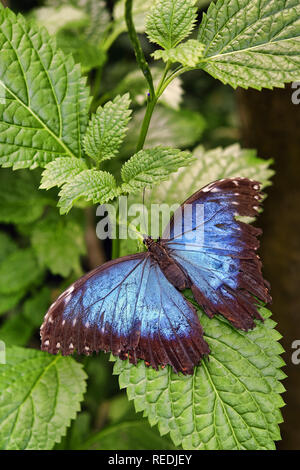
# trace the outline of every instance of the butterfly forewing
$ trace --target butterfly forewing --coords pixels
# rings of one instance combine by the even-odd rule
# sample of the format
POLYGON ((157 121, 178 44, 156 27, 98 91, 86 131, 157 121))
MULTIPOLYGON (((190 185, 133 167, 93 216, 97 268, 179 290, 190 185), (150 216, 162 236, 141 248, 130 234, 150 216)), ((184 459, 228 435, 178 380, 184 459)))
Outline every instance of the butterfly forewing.
POLYGON ((256 252, 259 246, 258 237, 262 231, 246 223, 236 220, 236 216, 257 216, 261 197, 259 183, 245 178, 236 178, 220 180, 212 183, 196 193, 185 202, 171 220, 163 236, 165 245, 170 251, 172 257, 183 269, 192 282, 192 291, 196 300, 210 317, 218 313, 222 314, 238 328, 246 330, 253 328, 255 324, 253 318, 261 318, 257 309, 257 298, 265 302, 271 301, 267 286, 262 276, 261 269, 261 263, 256 252), (192 205, 193 210, 187 213, 191 220, 186 220, 184 206, 192 205), (203 207, 202 218, 197 217, 197 206, 203 207), (201 231, 201 237, 196 233, 201 231), (170 234, 169 240, 165 235, 170 234))

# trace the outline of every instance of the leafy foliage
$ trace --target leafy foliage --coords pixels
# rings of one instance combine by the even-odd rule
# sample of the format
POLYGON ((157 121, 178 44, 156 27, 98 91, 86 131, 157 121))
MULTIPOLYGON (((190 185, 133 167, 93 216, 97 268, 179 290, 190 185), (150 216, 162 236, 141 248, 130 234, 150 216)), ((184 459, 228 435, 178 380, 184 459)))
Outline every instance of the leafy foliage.
MULTIPOLYGON (((146 16, 153 4, 153 0, 134 0, 133 5, 133 12, 132 10, 134 22, 137 32, 141 33, 145 32, 145 26, 146 16)), ((125 6, 125 0, 120 0, 116 2, 114 7, 113 14, 115 22, 115 29, 120 33, 127 30, 124 16, 125 6)))
MULTIPOLYGON (((199 142, 205 128, 206 124, 204 117, 200 113, 187 109, 173 110, 158 105, 153 114, 153 118, 150 124, 145 144, 145 148, 150 148, 160 146, 168 146, 178 148, 183 148, 190 147, 199 142)), ((123 152, 128 155, 134 152, 136 139, 138 134, 138 123, 144 113, 144 109, 136 113, 129 126, 128 136, 123 147, 123 152)))
POLYGON ((56 38, 57 43, 58 47, 64 51, 66 55, 72 54, 76 63, 80 63, 81 67, 82 73, 86 73, 95 68, 103 66, 106 60, 106 56, 105 52, 97 47, 93 44, 88 43, 84 37, 82 37, 72 30, 62 30, 57 33, 56 38))
POLYGON ((60 217, 56 214, 50 213, 49 216, 39 221, 35 226, 32 233, 32 245, 36 253, 38 259, 41 265, 48 267, 53 274, 59 274, 65 277, 69 276, 74 268, 80 273, 80 255, 85 253, 83 233, 82 227, 74 220, 60 217))
MULTIPOLYGON (((117 86, 115 90, 118 93, 122 94, 127 90, 131 90, 131 98, 134 104, 143 105, 147 100, 148 85, 145 80, 144 76, 140 70, 134 70, 126 75, 117 86)), ((177 76, 170 84, 164 92, 160 99, 159 103, 179 111, 183 96, 182 80, 177 76)), ((163 71, 160 67, 154 66, 150 68, 153 78, 154 84, 157 88, 163 71)))
POLYGON ((43 214, 44 206, 49 202, 50 197, 47 198, 45 194, 38 190, 37 186, 39 179, 39 175, 25 171, 20 171, 16 173, 13 173, 9 170, 2 170, 0 174, 0 222, 11 223, 31 223, 38 219, 43 214), (10 188, 14 188, 13 192, 10 188))
POLYGON ((198 41, 193 39, 190 39, 184 43, 180 44, 175 48, 164 50, 157 50, 152 54, 155 60, 162 59, 166 62, 178 62, 185 66, 190 67, 195 67, 200 62, 200 58, 202 57, 205 46, 198 41))
MULTIPOLYGON (((0 314, 4 313, 16 306, 20 300, 25 294, 25 290, 20 289, 18 292, 8 293, 1 293, 0 298, 0 314)), ((9 236, 3 232, 0 232, 0 266, 6 258, 12 254, 17 248, 17 246, 13 240, 9 236)), ((1 334, 0 338, 2 338, 1 334)))
POLYGON ((1 395, 0 414, 1 429, 0 434, 0 445, 2 449, 51 449, 54 443, 59 441, 79 409, 85 390, 85 383, 86 375, 82 370, 82 366, 71 358, 64 358, 60 356, 51 356, 45 353, 31 349, 25 349, 15 347, 7 349, 7 365, 0 367, 0 391, 1 395))
POLYGON ((87 169, 87 166, 84 160, 70 157, 61 157, 54 160, 54 161, 47 164, 44 171, 43 171, 40 188, 43 189, 49 189, 56 186, 60 187, 60 186, 69 181, 81 172, 87 169))
POLYGON ((205 338, 211 350, 210 360, 204 359, 201 365, 195 368, 194 376, 175 375, 170 368, 161 369, 157 372, 147 367, 141 360, 136 367, 118 359, 115 366, 115 373, 119 375, 120 387, 126 388, 129 399, 134 400, 136 411, 142 411, 148 418, 151 425, 158 424, 161 435, 169 433, 176 446, 182 444, 184 449, 204 449, 208 450, 227 449, 274 449, 274 440, 280 439, 278 424, 283 420, 279 409, 284 404, 280 396, 284 389, 279 380, 285 376, 279 369, 284 363, 279 356, 283 351, 277 341, 282 336, 274 330, 275 323, 269 319, 270 312, 262 307, 261 312, 266 320, 262 323, 258 323, 253 331, 246 333, 236 330, 224 320, 219 318, 209 319, 199 310, 200 320, 204 328, 205 338))
POLYGON ((131 112, 129 108, 130 103, 129 94, 125 94, 124 96, 117 96, 112 102, 108 102, 105 106, 98 109, 96 114, 93 115, 84 138, 84 148, 86 153, 92 158, 99 162, 114 157, 118 152, 120 146, 125 136, 125 132, 130 118, 131 112))
POLYGON ((16 250, 4 259, 0 266, 0 293, 7 294, 17 293, 27 288, 41 278, 43 270, 39 265, 32 249, 29 248, 16 250))
POLYGON ((103 0, 48 0, 47 3, 50 7, 60 8, 65 5, 67 6, 71 6, 82 12, 87 16, 89 20, 84 28, 84 36, 88 44, 97 44, 103 40, 104 34, 106 30, 109 23, 109 13, 103 0))
POLYGON ((84 170, 68 182, 64 184, 59 194, 60 198, 58 205, 60 209, 61 214, 67 214, 75 202, 83 198, 87 201, 91 201, 94 203, 104 204, 118 195, 115 178, 109 172, 99 171, 92 169, 90 170, 84 170))
POLYGON ((191 33, 195 25, 196 19, 196 14, 197 10, 195 6, 195 0, 160 0, 156 1, 147 18, 146 32, 150 40, 151 41, 158 44, 165 49, 170 49, 175 47, 191 33))
POLYGON ((6 167, 20 168, 42 166, 59 156, 81 156, 81 136, 84 132, 87 124, 88 90, 80 76, 80 68, 75 65, 71 56, 67 57, 60 51, 56 49, 55 44, 44 29, 39 30, 34 24, 27 23, 21 15, 17 17, 9 10, 0 5, 0 60, 1 64, 0 77, 0 163, 6 167))
MULTIPOLYGON (((24 296, 27 292, 24 290, 19 290, 19 291, 11 293, 7 293, 5 294, 1 293, 0 298, 0 315, 7 313, 10 310, 17 306, 20 301, 24 296)), ((3 337, 0 329, 0 336, 3 341, 3 337)))
POLYGON ((51 303, 51 292, 49 288, 45 286, 32 296, 25 301, 23 307, 23 312, 24 318, 32 324, 35 328, 39 328, 45 312, 49 307, 51 303))
POLYGON ((83 10, 77 8, 70 3, 72 2, 60 2, 61 4, 57 4, 57 7, 49 6, 39 8, 34 11, 32 16, 38 23, 46 28, 50 34, 55 34, 60 30, 66 28, 76 25, 81 26, 86 24, 87 18, 83 10))
POLYGON ((113 425, 98 433, 81 446, 80 447, 81 449, 90 450, 133 450, 131 449, 139 450, 152 449, 163 450, 176 449, 167 438, 162 439, 155 430, 150 429, 149 425, 142 421, 129 421, 121 424, 113 425))
POLYGON ((278 87, 283 87, 286 82, 291 82, 299 78, 300 56, 299 52, 300 36, 300 6, 298 0, 243 0, 239 1, 225 0, 218 0, 217 3, 211 3, 207 13, 203 17, 198 36, 199 41, 206 45, 203 62, 200 66, 214 77, 219 79, 224 83, 229 84, 235 88, 239 86, 246 88, 251 87, 256 89, 278 87))
MULTIPOLYGON (((141 362, 135 367, 117 359, 115 371, 138 411, 143 411, 150 421, 136 417, 133 406, 111 378, 111 367, 103 354, 82 360, 90 379, 83 411, 71 425, 83 398, 86 377, 81 365, 74 360, 14 346, 39 347, 38 329, 49 306, 58 295, 82 274, 81 255, 85 253, 84 234, 87 241, 88 255, 84 260, 84 268, 94 264, 94 254, 100 247, 90 235, 94 230, 92 211, 75 209, 67 216, 61 218, 53 207, 58 202, 61 214, 66 214, 74 206, 83 209, 92 204, 103 204, 122 194, 130 194, 128 203, 135 202, 143 187, 151 187, 151 202, 179 203, 208 182, 224 177, 243 176, 257 179, 267 186, 273 173, 269 161, 259 159, 254 151, 244 150, 238 145, 206 151, 201 145, 192 153, 180 150, 194 147, 203 135, 209 146, 216 145, 212 130, 217 127, 215 106, 224 101, 223 87, 217 100, 210 93, 211 83, 204 74, 198 74, 181 110, 183 84, 192 83, 189 74, 184 82, 179 76, 186 70, 201 68, 229 85, 257 88, 279 86, 299 76, 299 2, 295 0, 217 0, 203 17, 197 39, 188 39, 195 26, 198 7, 211 2, 190 0, 134 0, 132 15, 136 30, 161 47, 153 56, 166 62, 166 66, 150 65, 155 92, 150 91, 142 65, 138 71, 128 52, 128 37, 118 41, 120 61, 108 50, 127 26, 124 16, 125 0, 115 1, 111 16, 102 0, 48 0, 46 9, 37 9, 31 16, 37 20, 33 23, 0 6, 0 163, 4 167, 39 169, 14 172, 3 168, 0 172, 0 312, 0 338, 7 346, 7 364, 0 367, 0 447, 6 449, 69 449, 170 449, 181 445, 186 449, 272 449, 279 438, 282 379, 279 338, 267 309, 260 307, 266 320, 249 333, 234 330, 223 318, 209 319, 198 310, 213 355, 196 368, 193 376, 174 375, 169 369, 154 371, 141 362), (87 73, 93 96, 89 125, 89 92, 81 73, 87 73), (203 89, 202 109, 206 111, 205 119, 198 111, 195 94, 203 89), (131 121, 129 92, 134 114, 131 121), (49 29, 39 28, 36 21, 49 29), (158 424, 158 431, 149 427, 158 424)), ((141 249, 135 240, 113 240, 113 256, 125 255, 141 249)))
POLYGON ((124 182, 122 189, 127 192, 133 192, 138 191, 145 187, 149 187, 156 183, 167 179, 170 173, 174 172, 182 166, 186 166, 193 161, 192 155, 188 152, 182 152, 179 150, 168 148, 155 148, 157 149, 142 150, 129 159, 123 166, 121 172, 122 178, 124 182))
MULTIPOLYGON (((25 346, 31 339, 35 331, 39 328, 45 313, 49 307, 51 302, 50 299, 50 291, 48 287, 44 287, 37 293, 25 300, 22 309, 18 308, 15 309, 16 311, 8 315, 7 319, 0 328, 0 339, 5 342, 6 345, 17 346, 25 346)), ((14 305, 7 307, 6 310, 10 309, 17 305, 26 292, 27 291, 19 291, 11 295, 10 293, 11 299, 15 299, 14 305)), ((2 299, 9 296, 1 294, 1 306, 2 304, 2 299)))
POLYGON ((238 144, 235 144, 223 149, 219 148, 207 151, 201 146, 195 149, 193 153, 197 160, 187 169, 181 169, 170 177, 167 181, 154 188, 151 194, 151 202, 163 201, 171 204, 179 201, 183 201, 202 187, 209 183, 218 179, 234 177, 236 176, 247 177, 262 182, 264 187, 270 185, 270 180, 274 173, 269 167, 272 162, 271 160, 263 160, 257 157, 255 150, 242 149, 238 144))

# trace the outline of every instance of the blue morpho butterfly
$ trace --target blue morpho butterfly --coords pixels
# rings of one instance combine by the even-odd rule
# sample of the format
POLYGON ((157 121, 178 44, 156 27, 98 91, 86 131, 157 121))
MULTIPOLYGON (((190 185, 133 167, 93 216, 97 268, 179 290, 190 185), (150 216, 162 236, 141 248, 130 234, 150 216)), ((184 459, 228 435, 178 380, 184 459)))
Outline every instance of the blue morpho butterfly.
POLYGON ((197 192, 184 203, 172 217, 162 239, 155 241, 147 236, 144 241, 148 251, 127 256, 108 262, 84 276, 68 288, 49 309, 41 329, 42 349, 53 354, 60 352, 64 355, 72 354, 75 350, 80 354, 88 355, 95 351, 104 350, 136 364, 138 359, 143 359, 147 365, 156 369, 160 366, 171 365, 175 371, 190 375, 203 356, 210 353, 209 348, 203 337, 203 332, 195 308, 180 292, 187 288, 191 289, 195 299, 209 317, 220 313, 237 328, 247 331, 255 326, 254 319, 262 319, 257 309, 258 299, 266 303, 271 301, 266 281, 262 277, 260 260, 256 253, 259 243, 257 238, 261 230, 243 222, 236 220, 235 216, 256 216, 261 198, 259 183, 245 178, 217 180, 197 192), (199 242, 187 235, 191 230, 197 235, 202 229, 203 239, 199 242), (204 206, 204 216, 199 224, 195 208, 204 206), (183 207, 189 204, 193 207, 187 216, 183 207), (186 216, 191 218, 190 223, 186 224, 186 216), (185 231, 186 225, 193 228, 185 231), (184 215, 177 218, 178 212, 184 215))

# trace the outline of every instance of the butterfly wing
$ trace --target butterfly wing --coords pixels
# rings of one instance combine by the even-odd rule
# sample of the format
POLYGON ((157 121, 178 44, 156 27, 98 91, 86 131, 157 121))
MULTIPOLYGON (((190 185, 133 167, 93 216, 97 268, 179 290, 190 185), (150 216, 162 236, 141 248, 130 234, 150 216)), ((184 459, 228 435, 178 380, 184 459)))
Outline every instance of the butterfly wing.
POLYGON ((41 329, 42 349, 55 354, 59 351, 64 355, 72 354, 75 350, 81 354, 90 354, 94 351, 102 350, 111 352, 122 359, 129 357, 130 362, 136 364, 137 359, 142 359, 156 369, 161 365, 170 364, 176 372, 191 373, 203 355, 210 352, 203 338, 203 332, 195 309, 167 280, 157 264, 148 253, 141 253, 109 262, 98 268, 77 281, 62 294, 50 308, 46 315, 41 329))
POLYGON ((165 245, 170 251, 173 258, 184 270, 192 282, 192 291, 196 300, 203 308, 207 315, 211 317, 218 313, 227 318, 235 327, 245 330, 252 329, 255 325, 253 318, 261 318, 257 309, 257 298, 265 302, 271 301, 266 282, 262 277, 260 260, 256 253, 259 246, 258 236, 261 234, 261 230, 243 222, 236 220, 235 216, 256 216, 261 198, 259 183, 245 178, 236 178, 220 180, 210 184, 196 193, 185 202, 171 220, 163 235, 165 245), (193 210, 183 211, 185 206, 190 204, 193 210), (202 206, 204 213, 196 209, 202 206), (203 218, 198 216, 203 213, 203 218), (184 214, 179 218, 180 213, 184 214))

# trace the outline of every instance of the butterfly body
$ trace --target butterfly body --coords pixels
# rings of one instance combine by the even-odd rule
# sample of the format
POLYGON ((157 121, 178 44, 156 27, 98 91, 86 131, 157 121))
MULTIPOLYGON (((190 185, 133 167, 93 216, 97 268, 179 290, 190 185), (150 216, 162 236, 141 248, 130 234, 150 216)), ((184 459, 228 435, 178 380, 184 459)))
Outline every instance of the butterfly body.
POLYGON ((191 283, 186 274, 183 270, 174 260, 171 255, 169 250, 166 247, 161 239, 155 242, 152 238, 148 237, 144 240, 144 244, 147 246, 150 256, 157 262, 165 276, 172 285, 176 288, 181 291, 191 287, 191 283))
POLYGON ((194 298, 208 316, 222 315, 235 327, 246 331, 255 327, 255 319, 262 320, 258 308, 258 300, 267 303, 271 301, 267 284, 262 277, 260 260, 256 252, 259 246, 258 238, 260 230, 236 219, 236 215, 253 217, 257 215, 261 197, 259 183, 245 178, 231 178, 217 181, 206 186, 189 198, 178 210, 184 217, 172 217, 161 239, 155 241, 147 236, 144 241, 147 251, 108 262, 82 277, 66 290, 54 303, 47 312, 41 329, 42 349, 53 354, 60 352, 64 355, 72 354, 75 350, 82 355, 103 350, 135 364, 140 359, 153 368, 170 364, 176 373, 192 374, 196 365, 210 350, 205 340, 196 309, 180 292, 190 287, 194 298), (193 210, 186 214, 183 208, 189 204, 193 210))

